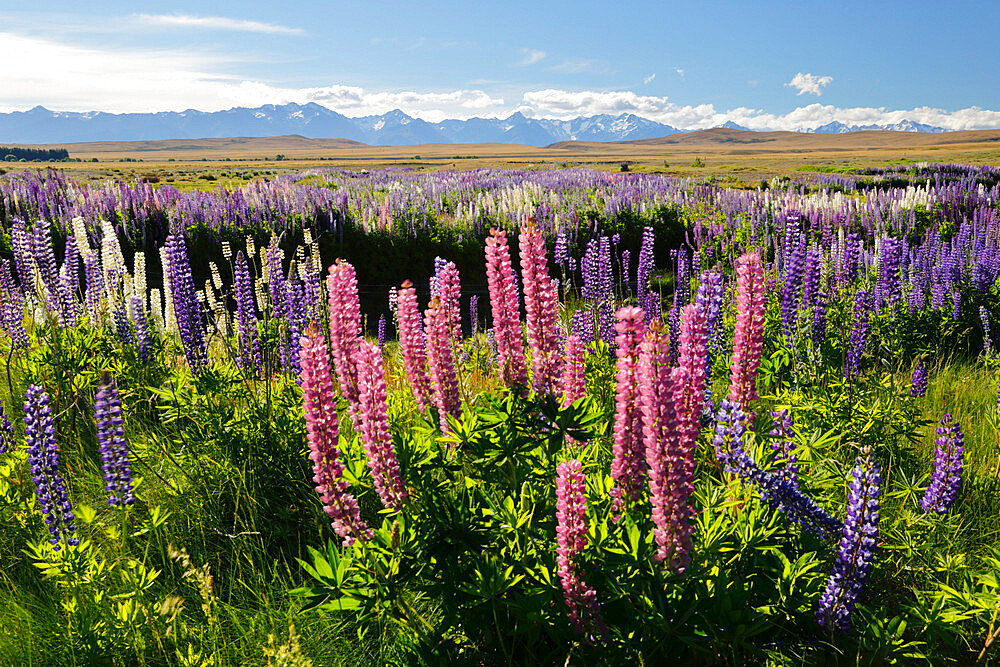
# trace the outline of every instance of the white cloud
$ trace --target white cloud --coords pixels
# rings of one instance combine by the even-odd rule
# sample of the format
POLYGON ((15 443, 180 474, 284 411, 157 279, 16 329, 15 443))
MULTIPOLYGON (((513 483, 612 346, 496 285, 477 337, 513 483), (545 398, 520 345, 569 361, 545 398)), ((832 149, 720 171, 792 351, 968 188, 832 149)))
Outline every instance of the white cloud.
POLYGON ((679 67, 674 67, 674 70, 682 79, 685 78, 685 70, 679 67))
POLYGON ((197 16, 181 14, 135 14, 134 18, 143 23, 161 26, 181 27, 276 34, 297 35, 304 33, 303 29, 256 21, 213 16, 197 16))
POLYGON ((643 79, 643 84, 647 85, 652 82, 655 78, 656 77, 656 73, 654 73, 644 78, 643 79))
POLYGON ((521 92, 508 82, 480 81, 467 83, 468 88, 441 91, 379 90, 340 84, 294 88, 221 72, 248 64, 199 51, 175 50, 84 48, 63 42, 0 32, 0 62, 17 62, 18 67, 0 67, 0 111, 26 110, 36 105, 68 111, 150 112, 193 108, 206 111, 274 103, 317 103, 351 117, 383 113, 396 107, 413 116, 434 122, 448 118, 505 117, 516 111, 538 118, 569 118, 582 115, 632 113, 683 129, 699 129, 722 125, 726 120, 757 130, 806 130, 835 121, 851 125, 888 124, 908 120, 953 130, 1000 128, 1000 111, 973 107, 951 111, 927 106, 905 109, 878 107, 841 108, 814 102, 779 115, 761 109, 740 107, 721 110, 710 104, 680 105, 665 97, 646 95, 627 90, 610 91, 546 89, 521 92), (490 90, 501 86, 510 102, 490 90))
POLYGON ((803 73, 799 72, 793 77, 791 81, 785 84, 786 87, 791 87, 798 90, 797 95, 801 96, 806 93, 813 94, 817 96, 821 96, 821 88, 833 82, 833 76, 817 76, 810 73, 803 73))
POLYGON ((525 48, 520 50, 523 56, 521 60, 515 63, 516 66, 526 66, 536 64, 544 59, 547 55, 546 51, 525 48))

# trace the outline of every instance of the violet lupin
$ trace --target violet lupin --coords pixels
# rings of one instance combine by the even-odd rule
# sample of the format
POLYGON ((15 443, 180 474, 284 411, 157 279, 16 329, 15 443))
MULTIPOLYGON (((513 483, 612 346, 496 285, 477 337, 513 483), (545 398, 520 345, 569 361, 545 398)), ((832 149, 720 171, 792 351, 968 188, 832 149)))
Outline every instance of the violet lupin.
POLYGON ((384 349, 386 342, 386 319, 383 313, 380 317, 378 324, 377 335, 378 346, 380 350, 384 349))
POLYGON ((20 288, 14 283, 9 260, 4 260, 0 266, 0 290, 2 290, 2 304, 0 310, 4 328, 10 337, 14 347, 18 349, 26 349, 30 343, 26 330, 24 329, 25 307, 24 295, 20 288))
POLYGON ((635 307, 623 307, 617 313, 616 405, 614 427, 613 461, 611 471, 615 484, 610 493, 613 498, 613 512, 619 516, 626 506, 639 499, 645 475, 645 451, 642 434, 642 413, 639 400, 638 355, 644 328, 643 311, 635 307))
POLYGON ((768 435, 772 438, 770 445, 772 450, 778 452, 777 460, 785 464, 781 473, 794 484, 798 485, 798 459, 794 452, 795 448, 794 439, 794 419, 787 407, 770 413, 774 423, 768 435))
POLYGON ((543 235, 533 224, 523 227, 519 238, 526 318, 527 337, 532 356, 533 386, 536 395, 551 394, 559 377, 560 363, 557 333, 557 315, 558 303, 555 285, 548 274, 543 235))
POLYGON ((478 309, 478 295, 471 295, 469 301, 470 332, 473 337, 479 332, 478 309))
POLYGON ((356 498, 348 491, 350 485, 343 477, 344 466, 340 459, 341 453, 338 446, 339 428, 335 396, 326 344, 322 334, 314 330, 302 337, 301 346, 303 400, 307 437, 314 474, 313 479, 325 511, 332 521, 332 527, 345 546, 353 544, 356 539, 367 540, 373 533, 362 520, 356 498))
POLYGON ((30 385, 25 393, 24 416, 26 428, 26 440, 30 466, 40 510, 49 529, 51 543, 56 551, 61 550, 62 543, 77 546, 75 519, 64 481, 59 471, 59 458, 48 395, 38 385, 30 385))
POLYGON ((910 394, 914 397, 925 397, 928 385, 928 370, 922 359, 918 359, 912 374, 910 394))
POLYGON ((818 605, 816 616, 818 624, 831 632, 847 632, 851 626, 850 615, 854 610, 872 566, 878 535, 881 479, 879 465, 868 451, 863 451, 852 471, 852 479, 849 486, 847 513, 834 567, 818 605))
POLYGON ((199 303, 194 285, 185 245, 183 238, 178 235, 170 235, 166 241, 167 268, 169 280, 169 284, 177 325, 187 361, 194 375, 199 373, 208 363, 199 303))
POLYGON ((239 335, 239 365, 244 371, 252 376, 256 375, 262 364, 261 353, 258 332, 258 321, 254 301, 254 287, 250 274, 247 260, 243 252, 239 251, 236 257, 234 269, 235 291, 237 311, 237 328, 239 335))
POLYGON ((129 447, 124 435, 121 402, 116 385, 110 374, 105 374, 95 400, 95 419, 97 426, 97 439, 103 463, 102 467, 106 484, 105 488, 109 495, 108 499, 109 505, 122 507, 134 503, 132 471, 129 460, 129 447))
POLYGON ((790 520, 800 525, 803 529, 821 537, 826 537, 842 530, 843 524, 821 507, 785 475, 763 471, 746 451, 743 443, 748 417, 744 411, 727 399, 720 401, 715 418, 716 423, 713 441, 716 456, 727 472, 737 474, 743 482, 756 487, 762 499, 784 514, 790 520))
POLYGON ((426 352, 425 337, 422 329, 420 316, 415 289, 409 281, 405 281, 398 293, 398 308, 397 312, 399 341, 405 368, 414 397, 421 412, 424 412, 431 401, 432 390, 426 366, 426 352))
POLYGON ((374 482, 375 489, 385 507, 397 511, 402 510, 402 504, 407 496, 389 429, 387 394, 381 348, 367 341, 362 341, 358 353, 357 367, 358 371, 360 411, 360 434, 374 482))
POLYGON ((964 449, 964 440, 960 425, 957 421, 952 422, 952 416, 949 412, 941 420, 937 430, 935 467, 930 483, 920 504, 925 513, 933 511, 939 514, 945 514, 957 497, 962 485, 964 449))
POLYGON ((134 327, 135 333, 140 359, 144 363, 148 363, 151 357, 153 344, 153 340, 147 315, 143 306, 143 298, 138 295, 133 295, 129 300, 128 309, 130 318, 134 327))
POLYGON ((870 297, 868 292, 864 290, 859 290, 856 296, 854 312, 854 326, 851 334, 850 345, 845 361, 844 377, 849 380, 858 374, 861 360, 867 341, 870 313, 870 297))
POLYGON ((579 558, 587 546, 586 502, 586 479, 579 460, 573 459, 558 464, 556 482, 557 512, 557 558, 558 572, 570 618, 578 634, 590 633, 601 634, 605 627, 601 617, 596 591, 582 579, 579 569, 579 558))
POLYGON ((0 454, 8 453, 14 450, 16 443, 14 431, 12 423, 8 419, 3 403, 0 400, 0 454))
POLYGON ((694 451, 684 451, 681 446, 678 413, 674 406, 675 380, 672 374, 670 340, 661 320, 657 319, 652 322, 640 349, 639 372, 639 395, 643 418, 643 436, 650 494, 651 512, 657 549, 655 560, 671 571, 682 573, 688 565, 692 548, 692 534, 690 497, 693 490, 691 468, 685 458, 694 451))
POLYGON ((991 324, 988 312, 985 306, 982 305, 978 308, 983 329, 984 352, 988 354, 992 351, 991 324))

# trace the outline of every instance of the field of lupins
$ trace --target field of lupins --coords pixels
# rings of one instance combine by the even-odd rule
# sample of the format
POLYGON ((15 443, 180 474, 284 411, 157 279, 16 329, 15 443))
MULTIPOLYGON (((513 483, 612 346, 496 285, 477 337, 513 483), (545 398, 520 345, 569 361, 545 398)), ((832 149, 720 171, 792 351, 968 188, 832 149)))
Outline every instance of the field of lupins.
POLYGON ((141 184, 80 185, 55 172, 7 175, 0 180, 3 257, 0 261, 0 398, 0 664, 160 665, 497 664, 849 664, 1000 663, 1000 426, 995 343, 1000 301, 1000 169, 923 164, 845 174, 801 174, 742 189, 648 174, 607 173, 580 169, 470 172, 315 171, 208 193, 141 184))

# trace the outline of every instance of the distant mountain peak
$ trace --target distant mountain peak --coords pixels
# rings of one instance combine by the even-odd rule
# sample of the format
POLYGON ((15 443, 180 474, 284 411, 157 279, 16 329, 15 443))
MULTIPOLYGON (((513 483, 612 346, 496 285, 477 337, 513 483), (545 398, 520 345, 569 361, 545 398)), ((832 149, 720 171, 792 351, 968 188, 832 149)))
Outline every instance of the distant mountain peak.
MULTIPOLYGON (((25 112, 0 113, 0 143, 51 144, 92 141, 111 141, 300 135, 310 138, 341 138, 377 145, 402 145, 426 143, 514 143, 541 146, 568 140, 604 142, 654 139, 686 131, 629 112, 583 116, 565 120, 528 117, 518 109, 505 118, 475 117, 464 120, 451 119, 433 123, 409 115, 397 108, 383 114, 350 118, 317 103, 265 104, 254 108, 237 107, 217 112, 207 112, 190 109, 180 112, 126 113, 52 111, 40 105, 25 112)), ((837 133, 867 130, 886 130, 916 132, 941 132, 945 129, 908 120, 888 125, 850 126, 837 121, 804 131, 819 133, 837 133)), ((728 119, 721 128, 751 131, 728 119)))

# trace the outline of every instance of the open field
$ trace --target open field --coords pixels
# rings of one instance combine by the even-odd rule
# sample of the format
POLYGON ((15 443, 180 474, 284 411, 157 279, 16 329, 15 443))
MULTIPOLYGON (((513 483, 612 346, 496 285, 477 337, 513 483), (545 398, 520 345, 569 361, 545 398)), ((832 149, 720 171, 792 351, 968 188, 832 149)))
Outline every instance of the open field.
POLYGON ((1000 411, 1000 167, 902 163, 887 168, 787 171, 753 189, 638 170, 570 168, 342 169, 334 162, 286 173, 282 162, 161 162, 191 170, 183 184, 120 178, 86 182, 76 168, 0 175, 0 641, 0 665, 269 665, 1000 664, 1000 411), (258 174, 219 180, 241 168, 258 174))
POLYGON ((101 142, 55 145, 86 161, 96 157, 102 165, 69 163, 57 166, 97 178, 115 175, 149 174, 164 178, 167 173, 196 172, 226 168, 276 169, 285 172, 317 166, 364 168, 403 166, 422 169, 467 168, 498 165, 518 168, 541 164, 570 164, 617 170, 624 160, 638 168, 671 175, 742 180, 749 183, 806 167, 824 170, 847 170, 902 161, 959 162, 973 164, 1000 164, 1000 130, 953 132, 939 134, 871 131, 834 135, 785 132, 755 132, 718 128, 647 140, 617 143, 562 142, 543 148, 506 144, 436 144, 398 147, 370 146, 341 139, 310 139, 299 136, 157 141, 101 142), (142 160, 142 164, 118 163, 125 159, 142 160), (697 158, 704 166, 690 166, 697 158), (279 154, 285 157, 280 162, 273 159, 279 154), (238 164, 248 160, 253 166, 238 164))

